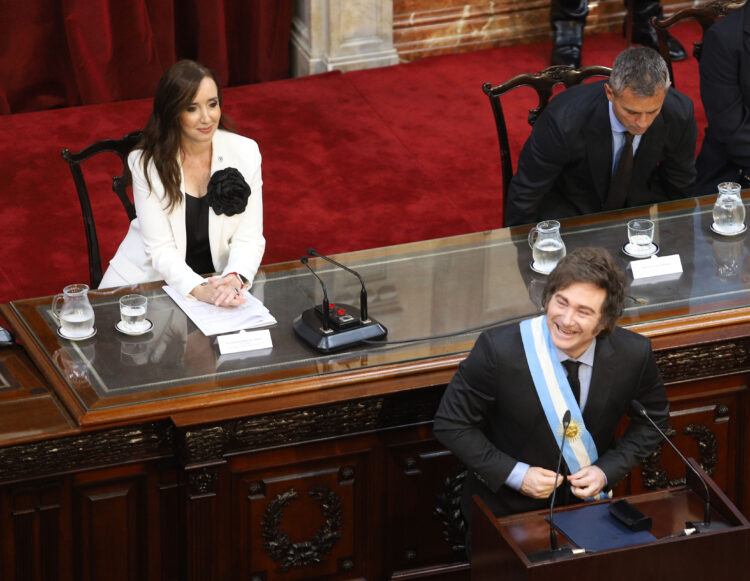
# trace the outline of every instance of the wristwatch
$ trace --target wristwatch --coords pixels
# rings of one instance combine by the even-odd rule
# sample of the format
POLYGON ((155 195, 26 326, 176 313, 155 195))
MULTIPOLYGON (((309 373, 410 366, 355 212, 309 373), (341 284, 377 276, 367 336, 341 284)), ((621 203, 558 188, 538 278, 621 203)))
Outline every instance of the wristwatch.
POLYGON ((224 276, 230 275, 234 275, 240 280, 242 287, 241 285, 241 290, 244 290, 248 284, 248 280, 242 275, 236 272, 231 272, 224 276))

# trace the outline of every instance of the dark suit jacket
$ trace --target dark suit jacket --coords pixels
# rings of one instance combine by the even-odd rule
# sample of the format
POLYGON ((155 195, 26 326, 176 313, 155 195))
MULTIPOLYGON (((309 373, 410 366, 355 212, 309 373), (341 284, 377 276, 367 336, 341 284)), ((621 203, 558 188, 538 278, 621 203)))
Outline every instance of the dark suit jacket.
MULTIPOLYGON (((700 90, 708 124, 696 167, 698 172, 696 192, 700 194, 709 194, 717 192, 717 185, 724 181, 741 182, 739 170, 750 171, 750 8, 746 5, 714 24, 705 34, 700 64, 700 90)), ((744 183, 742 187, 748 187, 749 183, 744 183)))
MULTIPOLYGON (((434 431, 437 438, 469 468, 462 497, 462 510, 468 519, 471 495, 479 494, 497 516, 539 509, 549 506, 549 499, 535 500, 505 486, 505 482, 518 460, 555 471, 560 448, 546 419, 528 368, 522 344, 519 324, 489 330, 482 334, 468 357, 461 364, 444 395, 434 420, 434 431)), ((614 486, 659 444, 660 436, 642 417, 632 417, 625 435, 615 440, 615 430, 619 421, 630 408, 632 399, 640 401, 657 421, 666 422, 668 405, 664 386, 652 353, 649 339, 617 327, 610 337, 597 340, 590 390, 584 412, 584 421, 595 442, 599 456, 595 464, 604 471, 610 488, 614 486)), ((558 501, 578 501, 568 490, 567 485, 558 492, 558 501)))
MULTIPOLYGON (((613 154, 611 129, 604 82, 576 85, 554 97, 537 121, 520 155, 517 170, 510 183, 505 221, 508 226, 593 213, 602 211, 610 185, 613 154)), ((626 202, 627 206, 645 205, 689 196, 695 180, 695 154, 697 131, 691 99, 670 88, 660 113, 642 137, 634 159, 633 174, 626 202)))

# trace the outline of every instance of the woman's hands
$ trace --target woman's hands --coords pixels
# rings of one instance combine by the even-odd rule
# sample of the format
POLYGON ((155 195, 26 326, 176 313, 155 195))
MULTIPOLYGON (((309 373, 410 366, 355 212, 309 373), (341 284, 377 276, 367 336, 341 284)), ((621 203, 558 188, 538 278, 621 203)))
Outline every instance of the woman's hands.
POLYGON ((231 273, 221 277, 212 277, 202 284, 194 288, 191 293, 195 298, 204 302, 223 307, 235 307, 248 301, 242 295, 242 282, 236 274, 231 273))

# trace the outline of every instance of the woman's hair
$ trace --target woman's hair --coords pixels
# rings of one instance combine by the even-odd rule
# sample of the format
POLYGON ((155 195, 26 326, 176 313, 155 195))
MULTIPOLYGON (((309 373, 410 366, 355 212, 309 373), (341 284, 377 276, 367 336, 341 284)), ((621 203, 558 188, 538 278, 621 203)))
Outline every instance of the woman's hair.
POLYGON ((563 258, 549 276, 543 292, 542 302, 545 312, 549 300, 557 291, 562 290, 574 283, 590 283, 604 290, 606 294, 602 307, 600 337, 605 337, 613 331, 616 323, 622 314, 624 307, 625 277, 622 271, 618 269, 608 252, 601 248, 583 247, 575 250, 563 258))
MULTIPOLYGON (((222 103, 221 88, 214 74, 210 69, 195 61, 189 60, 180 60, 169 68, 163 75, 158 83, 153 101, 153 109, 144 129, 140 145, 143 150, 142 166, 150 190, 152 186, 147 168, 149 163, 153 161, 164 189, 167 202, 166 208, 169 212, 182 201, 180 168, 178 158, 181 140, 180 116, 192 102, 203 79, 208 77, 216 83, 220 107, 222 103)), ((223 114, 219 122, 219 127, 225 129, 223 114)))

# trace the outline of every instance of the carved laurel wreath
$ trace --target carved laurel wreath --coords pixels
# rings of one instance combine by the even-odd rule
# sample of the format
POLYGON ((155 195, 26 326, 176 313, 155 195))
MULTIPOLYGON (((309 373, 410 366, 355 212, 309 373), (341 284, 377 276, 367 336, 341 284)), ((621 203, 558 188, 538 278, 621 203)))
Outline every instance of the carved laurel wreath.
MULTIPOLYGON (((690 424, 684 429, 683 433, 692 437, 697 442, 700 459, 699 463, 701 467, 709 476, 713 475, 718 463, 718 441, 712 431, 703 424, 690 424)), ((661 456, 661 446, 644 460, 642 470, 644 486, 647 490, 683 485, 686 481, 685 477, 670 480, 666 471, 660 466, 661 456)), ((665 432, 670 439, 676 434, 676 430, 670 426, 665 432)))
POLYGON ((321 562, 324 555, 330 552, 341 537, 341 530, 343 522, 342 505, 340 497, 330 489, 322 487, 312 487, 308 495, 320 504, 324 520, 311 540, 293 543, 287 534, 279 529, 283 518, 283 509, 293 500, 300 496, 294 488, 279 494, 267 505, 262 521, 262 533, 265 549, 274 561, 281 561, 280 567, 284 572, 293 567, 300 567, 321 562))
POLYGON ((442 533, 444 539, 451 547, 454 553, 463 557, 465 553, 465 539, 467 526, 460 508, 460 500, 467 472, 465 465, 458 463, 452 467, 450 474, 443 479, 443 489, 438 498, 438 502, 433 511, 433 515, 439 519, 443 527, 442 533))

